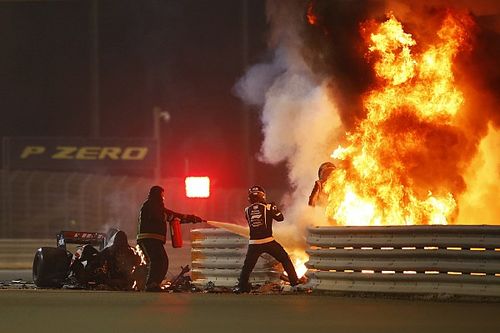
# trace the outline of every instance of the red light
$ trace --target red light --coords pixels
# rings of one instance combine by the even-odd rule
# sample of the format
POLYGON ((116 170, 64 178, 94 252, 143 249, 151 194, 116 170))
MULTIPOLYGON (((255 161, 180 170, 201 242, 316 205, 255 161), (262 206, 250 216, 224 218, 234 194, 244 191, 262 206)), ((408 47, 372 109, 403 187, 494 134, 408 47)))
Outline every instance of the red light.
POLYGON ((208 198, 210 195, 210 177, 186 177, 185 180, 186 197, 191 198, 208 198))

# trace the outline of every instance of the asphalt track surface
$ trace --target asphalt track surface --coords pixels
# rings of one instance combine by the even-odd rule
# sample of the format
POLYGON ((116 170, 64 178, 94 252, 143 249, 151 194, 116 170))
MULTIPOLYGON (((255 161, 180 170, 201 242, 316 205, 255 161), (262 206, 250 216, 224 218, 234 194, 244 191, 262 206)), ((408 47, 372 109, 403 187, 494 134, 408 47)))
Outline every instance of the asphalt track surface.
POLYGON ((426 332, 500 332, 500 303, 455 302, 391 299, 294 294, 284 295, 241 295, 225 294, 118 292, 64 290, 22 290, 2 289, 0 293, 0 332, 24 332, 28 333, 49 332, 53 333, 106 332, 134 333, 141 332, 232 332, 236 333, 251 332, 255 333, 276 332, 339 332, 395 332, 399 333, 414 332, 422 333, 426 332))

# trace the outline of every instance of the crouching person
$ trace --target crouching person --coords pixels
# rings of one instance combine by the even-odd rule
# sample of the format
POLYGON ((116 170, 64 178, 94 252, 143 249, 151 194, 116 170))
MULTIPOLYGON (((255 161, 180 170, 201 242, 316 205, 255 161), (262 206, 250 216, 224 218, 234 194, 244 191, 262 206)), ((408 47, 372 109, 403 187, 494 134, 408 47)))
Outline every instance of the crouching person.
POLYGON ((106 246, 100 253, 92 245, 88 244, 77 250, 70 268, 72 275, 80 286, 87 288, 95 288, 117 290, 131 290, 134 282, 134 273, 135 269, 140 263, 140 259, 129 245, 127 235, 122 231, 116 231, 106 246))
POLYGON ((180 214, 165 208, 164 203, 164 189, 159 186, 153 186, 150 190, 147 200, 143 204, 140 213, 137 238, 137 242, 141 248, 146 258, 147 266, 147 275, 145 289, 147 291, 161 291, 160 285, 168 270, 168 257, 164 247, 166 240, 167 224, 177 218, 183 223, 199 223, 203 221, 199 216, 180 214))
POLYGON ((287 253, 281 245, 273 239, 272 226, 273 220, 280 222, 284 220, 283 215, 274 203, 267 203, 264 189, 259 186, 254 186, 249 189, 248 198, 250 205, 245 208, 245 214, 250 230, 250 237, 248 249, 244 263, 235 292, 248 292, 252 289, 249 280, 250 275, 257 261, 261 254, 266 253, 272 256, 282 264, 284 269, 287 273, 292 287, 300 283, 294 267, 287 253))
POLYGON ((106 281, 106 285, 115 290, 132 290, 134 282, 134 270, 140 263, 140 259, 129 245, 127 236, 124 231, 119 231, 114 234, 110 242, 112 244, 101 251, 99 256, 102 263, 101 267, 104 267, 104 272, 107 276, 106 281))

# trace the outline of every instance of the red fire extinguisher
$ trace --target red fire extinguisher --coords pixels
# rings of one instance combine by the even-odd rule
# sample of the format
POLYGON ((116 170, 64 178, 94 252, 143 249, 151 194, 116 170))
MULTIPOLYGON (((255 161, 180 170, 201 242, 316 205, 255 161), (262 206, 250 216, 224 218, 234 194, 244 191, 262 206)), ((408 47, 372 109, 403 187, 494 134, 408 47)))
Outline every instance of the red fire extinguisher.
POLYGON ((173 248, 181 248, 183 244, 182 240, 182 236, 180 219, 176 218, 174 218, 170 223, 170 228, 171 240, 173 248))

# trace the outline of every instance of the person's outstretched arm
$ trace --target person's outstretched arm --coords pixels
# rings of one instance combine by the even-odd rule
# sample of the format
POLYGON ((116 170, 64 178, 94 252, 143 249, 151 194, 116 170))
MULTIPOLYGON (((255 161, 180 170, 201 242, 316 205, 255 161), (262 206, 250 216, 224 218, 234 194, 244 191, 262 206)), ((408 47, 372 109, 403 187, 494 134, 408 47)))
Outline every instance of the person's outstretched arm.
POLYGON ((200 223, 205 221, 201 218, 195 215, 189 214, 184 214, 178 213, 168 209, 166 209, 167 222, 171 222, 174 218, 178 218, 181 222, 181 224, 192 223, 200 223))

